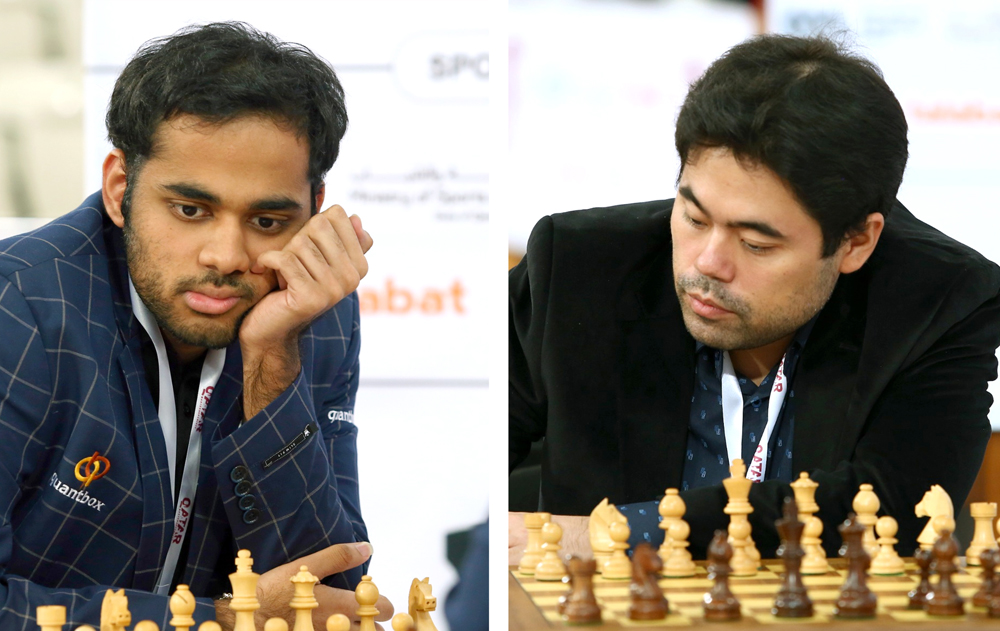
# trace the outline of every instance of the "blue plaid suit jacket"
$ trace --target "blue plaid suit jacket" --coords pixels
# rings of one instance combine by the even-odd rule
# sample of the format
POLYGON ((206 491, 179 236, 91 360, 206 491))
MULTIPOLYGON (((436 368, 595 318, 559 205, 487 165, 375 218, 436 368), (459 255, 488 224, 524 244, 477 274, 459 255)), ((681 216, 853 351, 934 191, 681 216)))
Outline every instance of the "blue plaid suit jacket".
MULTIPOLYGON (((78 209, 35 231, 0 242, 0 620, 0 629, 33 629, 36 606, 65 604, 69 623, 98 625, 103 594, 108 587, 126 588, 133 621, 149 619, 166 629, 169 616, 167 598, 151 594, 173 533, 174 510, 164 444, 155 403, 146 384, 140 348, 140 326, 131 309, 121 231, 108 220, 99 193, 88 198, 78 209), (97 452, 110 463, 107 473, 84 488, 76 476, 77 464, 97 452)), ((293 384, 267 408, 241 426, 242 360, 238 341, 228 348, 225 366, 206 413, 198 490, 188 532, 190 539, 184 580, 198 599, 196 620, 215 619, 211 596, 227 591, 236 549, 250 549, 259 573, 335 543, 368 540, 359 505, 353 408, 358 381, 358 300, 353 293, 312 324, 302 336, 302 371, 293 384), (245 523, 232 478, 238 466, 246 467, 260 516, 253 524, 245 523)), ((324 581, 333 586, 352 588, 360 581, 361 567, 324 581)))

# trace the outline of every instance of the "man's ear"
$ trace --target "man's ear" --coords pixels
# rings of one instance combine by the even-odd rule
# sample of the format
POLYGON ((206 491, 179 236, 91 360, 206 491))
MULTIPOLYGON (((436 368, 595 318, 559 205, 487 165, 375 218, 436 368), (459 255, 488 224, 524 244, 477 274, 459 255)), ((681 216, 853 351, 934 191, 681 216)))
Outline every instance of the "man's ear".
POLYGON ((124 217, 122 211, 122 201, 126 189, 127 179, 124 153, 116 148, 111 151, 105 159, 103 164, 102 195, 105 208, 114 224, 120 228, 124 227, 124 217))
POLYGON ((840 247, 844 253, 839 266, 839 273, 848 274, 860 269, 870 256, 877 244, 885 224, 884 214, 879 213, 872 213, 867 216, 863 230, 848 237, 840 247))
POLYGON ((314 206, 317 213, 322 212, 323 208, 323 204, 325 199, 325 183, 321 183, 319 187, 316 192, 314 200, 315 202, 314 206))

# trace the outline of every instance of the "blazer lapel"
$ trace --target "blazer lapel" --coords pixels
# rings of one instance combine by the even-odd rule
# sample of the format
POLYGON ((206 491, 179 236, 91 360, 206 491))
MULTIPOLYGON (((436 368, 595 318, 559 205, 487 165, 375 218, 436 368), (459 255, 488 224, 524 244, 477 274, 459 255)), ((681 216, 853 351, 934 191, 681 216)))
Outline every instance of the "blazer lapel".
POLYGON ((636 275, 636 283, 626 286, 618 308, 622 340, 621 368, 618 389, 620 469, 623 473, 624 502, 648 500, 663 494, 665 488, 680 486, 690 410, 690 398, 693 386, 694 342, 686 330, 674 288, 670 245, 667 241, 661 254, 641 273, 636 275))

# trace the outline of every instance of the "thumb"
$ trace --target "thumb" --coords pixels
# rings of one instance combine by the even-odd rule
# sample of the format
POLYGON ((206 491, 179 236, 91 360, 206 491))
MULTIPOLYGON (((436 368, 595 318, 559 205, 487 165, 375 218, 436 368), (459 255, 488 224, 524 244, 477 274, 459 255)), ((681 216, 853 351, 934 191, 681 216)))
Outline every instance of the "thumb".
POLYGON ((360 565, 369 559, 372 553, 372 546, 369 542, 335 544, 317 552, 300 558, 292 564, 297 565, 306 565, 311 573, 322 579, 330 575, 342 572, 360 565))
POLYGON ((362 228, 361 218, 357 215, 353 215, 349 217, 353 228, 361 246, 363 253, 367 253, 373 244, 373 240, 369 233, 362 228))

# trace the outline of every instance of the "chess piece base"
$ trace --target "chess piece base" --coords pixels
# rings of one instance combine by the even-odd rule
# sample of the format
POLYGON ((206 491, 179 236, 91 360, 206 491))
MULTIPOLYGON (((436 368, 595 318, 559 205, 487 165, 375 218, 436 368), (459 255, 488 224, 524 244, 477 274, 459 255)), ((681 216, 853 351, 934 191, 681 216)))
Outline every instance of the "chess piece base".
POLYGON ((595 603, 568 602, 564 610, 563 616, 567 624, 574 625, 600 624, 602 621, 600 607, 595 603))
POLYGON ((641 621, 658 620, 664 619, 669 612, 668 601, 664 598, 659 602, 651 602, 633 603, 628 610, 628 619, 641 621))
POLYGON ((814 615, 813 604, 804 591, 800 593, 795 592, 791 593, 779 593, 772 609, 772 614, 780 618, 797 618, 810 617, 814 615))
POLYGON ((735 596, 721 601, 715 601, 704 604, 704 618, 709 621, 722 621, 741 620, 741 614, 740 605, 735 596))
POLYGON ((870 592, 854 593, 844 591, 836 602, 834 609, 834 615, 839 618, 851 618, 851 619, 875 617, 876 613, 877 600, 875 594, 870 592))
POLYGON ((924 608, 928 615, 933 616, 944 616, 949 617, 956 616, 960 616, 964 614, 964 604, 962 598, 956 595, 952 597, 946 597, 939 592, 937 593, 933 592, 927 593, 926 602, 924 608))

